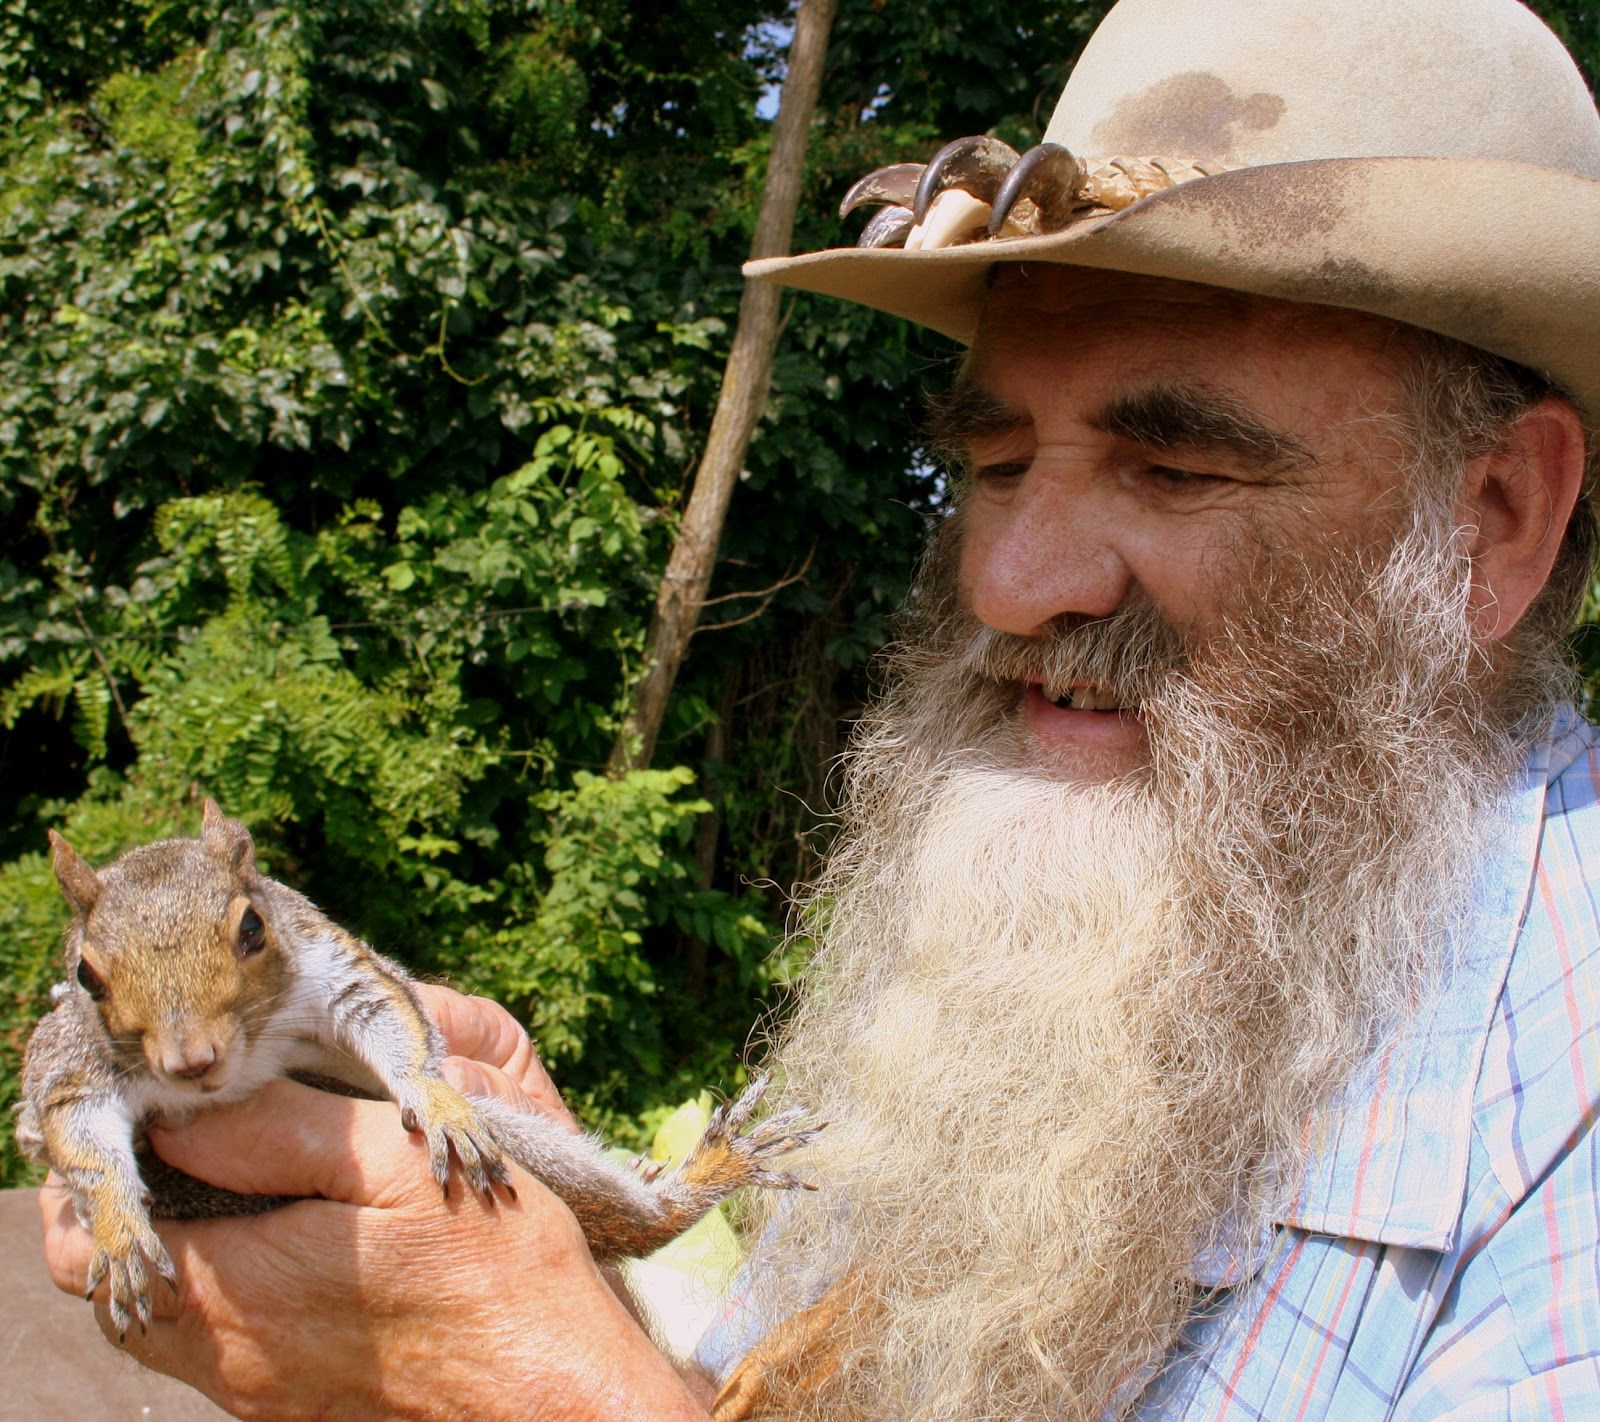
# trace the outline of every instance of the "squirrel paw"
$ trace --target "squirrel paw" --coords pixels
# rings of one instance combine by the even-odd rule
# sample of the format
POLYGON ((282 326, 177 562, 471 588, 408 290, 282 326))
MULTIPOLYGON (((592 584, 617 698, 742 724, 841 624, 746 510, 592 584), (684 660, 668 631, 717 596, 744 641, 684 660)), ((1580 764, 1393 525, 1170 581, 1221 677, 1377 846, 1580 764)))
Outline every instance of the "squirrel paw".
POLYGON ((119 1340, 125 1337, 133 1318, 137 1317, 142 1331, 147 1331, 152 1317, 149 1274, 145 1262, 177 1295, 178 1285, 177 1273, 172 1260, 147 1219, 109 1220, 97 1213, 93 1233, 96 1246, 89 1269, 85 1298, 92 1298, 102 1283, 109 1281, 109 1312, 119 1340))
POLYGON ((747 1184, 779 1189, 816 1189, 813 1185, 787 1172, 767 1168, 776 1159, 809 1143, 827 1124, 810 1120, 803 1107, 791 1107, 765 1120, 746 1133, 745 1128, 769 1085, 770 1078, 762 1075, 751 1082, 739 1097, 716 1108, 701 1138, 678 1172, 686 1180, 708 1175, 726 1183, 729 1190, 747 1184))
POLYGON ((469 1185, 492 1204, 498 1185, 515 1198, 503 1154, 480 1115, 470 1101, 441 1079, 427 1078, 420 1083, 418 1099, 401 1103, 401 1121, 406 1130, 423 1134, 429 1150, 431 1174, 449 1197, 452 1153, 469 1185))

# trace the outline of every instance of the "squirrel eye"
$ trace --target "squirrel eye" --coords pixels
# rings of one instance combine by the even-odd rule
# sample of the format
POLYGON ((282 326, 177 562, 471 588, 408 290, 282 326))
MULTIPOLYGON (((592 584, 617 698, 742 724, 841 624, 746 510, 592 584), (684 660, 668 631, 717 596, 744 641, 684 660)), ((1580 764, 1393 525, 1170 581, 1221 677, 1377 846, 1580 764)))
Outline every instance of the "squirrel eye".
POLYGON ((80 958, 76 971, 76 979, 93 1000, 98 1001, 104 998, 106 991, 105 983, 84 958, 80 958))
POLYGON ((265 925, 258 913, 251 907, 247 907, 241 917, 238 932, 238 949, 240 956, 249 956, 260 951, 265 945, 265 925))

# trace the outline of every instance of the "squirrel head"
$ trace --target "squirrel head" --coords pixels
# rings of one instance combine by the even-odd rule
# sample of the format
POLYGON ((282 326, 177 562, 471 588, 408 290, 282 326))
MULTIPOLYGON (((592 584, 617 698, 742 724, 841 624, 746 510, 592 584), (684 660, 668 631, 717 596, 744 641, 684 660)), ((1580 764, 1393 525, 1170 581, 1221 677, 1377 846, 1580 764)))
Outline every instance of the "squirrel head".
POLYGON ((123 1066, 148 1068, 168 1088, 211 1094, 224 1090, 236 1072, 238 1056, 259 1036, 288 987, 291 972, 284 946, 272 924, 248 829, 206 799, 200 839, 162 841, 130 851, 97 873, 55 830, 50 832, 54 871, 74 915, 66 943, 68 973, 92 1003, 123 1066))

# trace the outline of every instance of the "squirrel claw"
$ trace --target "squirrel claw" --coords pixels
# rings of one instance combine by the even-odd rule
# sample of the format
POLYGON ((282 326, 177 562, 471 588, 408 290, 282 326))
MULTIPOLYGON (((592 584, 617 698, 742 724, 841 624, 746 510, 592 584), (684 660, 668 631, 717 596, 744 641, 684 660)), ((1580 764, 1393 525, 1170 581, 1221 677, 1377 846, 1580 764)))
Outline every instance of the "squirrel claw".
POLYGON ((733 1135, 737 1135, 748 1122, 762 1099, 770 1083, 770 1075, 763 1074, 753 1079, 736 1099, 719 1106, 713 1114, 708 1133, 713 1129, 720 1128, 733 1135))
POLYGON ((86 1282, 85 1299, 91 1301, 107 1274, 110 1263, 110 1255, 102 1248, 96 1250, 92 1258, 86 1282))
POLYGON ((92 1297, 103 1283, 107 1284, 109 1315, 119 1341, 125 1339, 132 1323, 137 1320, 143 1333, 147 1334, 153 1315, 150 1291, 150 1269, 177 1293, 176 1269, 160 1240, 147 1225, 124 1236, 114 1236, 96 1250, 90 1269, 87 1296, 92 1297))
POLYGON ((750 1183, 767 1188, 783 1190, 800 1189, 814 1191, 820 1188, 813 1183, 805 1181, 788 1172, 760 1170, 753 1170, 749 1176, 750 1183))
POLYGON ((472 1103, 441 1079, 427 1078, 421 1084, 418 1099, 401 1106, 402 1121, 423 1135, 427 1145, 431 1173, 449 1199, 453 1157, 467 1186, 491 1203, 495 1200, 494 1188, 507 1180, 507 1168, 501 1151, 472 1103))

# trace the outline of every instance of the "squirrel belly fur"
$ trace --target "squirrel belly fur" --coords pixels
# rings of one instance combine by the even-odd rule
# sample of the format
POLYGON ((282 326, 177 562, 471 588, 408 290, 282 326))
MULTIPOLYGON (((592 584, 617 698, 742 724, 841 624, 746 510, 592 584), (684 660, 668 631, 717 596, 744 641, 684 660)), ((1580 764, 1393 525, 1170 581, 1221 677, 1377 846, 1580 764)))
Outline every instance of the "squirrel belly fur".
POLYGON ((442 1077, 446 1048, 404 969, 331 921, 303 895, 257 872, 249 830, 206 800, 200 838, 162 841, 132 850, 97 872, 52 830, 53 868, 73 914, 65 943, 66 977, 27 1044, 16 1135, 20 1148, 61 1175, 95 1244, 88 1293, 108 1280, 112 1320, 119 1333, 150 1318, 151 1271, 177 1289, 176 1272, 150 1220, 254 1213, 286 1203, 286 1198, 233 1195, 179 1173, 142 1148, 146 1126, 245 1098, 284 1075, 348 1094, 393 1100, 404 1128, 425 1138, 433 1177, 447 1193, 454 1172, 489 1200, 508 1185, 508 1160, 533 1175, 569 1205, 598 1260, 644 1256, 678 1235, 733 1191, 746 1185, 793 1189, 803 1183, 772 1163, 809 1140, 818 1128, 792 1109, 750 1126, 765 1082, 757 1080, 735 1101, 718 1108, 698 1144, 675 1172, 651 1180, 610 1159, 601 1142, 491 1097, 463 1096, 442 1077))

